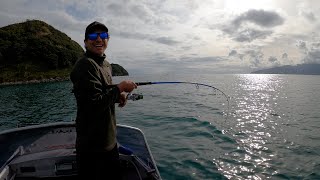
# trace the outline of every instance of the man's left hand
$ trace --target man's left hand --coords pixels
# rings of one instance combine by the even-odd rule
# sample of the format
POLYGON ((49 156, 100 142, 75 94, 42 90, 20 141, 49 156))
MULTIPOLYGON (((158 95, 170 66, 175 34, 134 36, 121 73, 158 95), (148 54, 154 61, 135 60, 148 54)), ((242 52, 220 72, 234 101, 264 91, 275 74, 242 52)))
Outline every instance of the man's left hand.
POLYGON ((117 106, 122 107, 124 107, 125 106, 127 102, 127 98, 125 97, 127 97, 127 93, 122 93, 120 94, 119 105, 117 106))

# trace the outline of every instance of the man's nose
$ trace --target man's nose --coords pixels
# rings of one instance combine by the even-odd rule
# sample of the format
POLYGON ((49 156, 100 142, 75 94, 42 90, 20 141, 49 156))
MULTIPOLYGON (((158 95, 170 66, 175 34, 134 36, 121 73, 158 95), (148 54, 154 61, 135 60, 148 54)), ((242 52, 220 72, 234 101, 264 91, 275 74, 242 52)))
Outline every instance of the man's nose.
POLYGON ((100 36, 101 35, 98 35, 96 41, 102 41, 102 40, 100 36))

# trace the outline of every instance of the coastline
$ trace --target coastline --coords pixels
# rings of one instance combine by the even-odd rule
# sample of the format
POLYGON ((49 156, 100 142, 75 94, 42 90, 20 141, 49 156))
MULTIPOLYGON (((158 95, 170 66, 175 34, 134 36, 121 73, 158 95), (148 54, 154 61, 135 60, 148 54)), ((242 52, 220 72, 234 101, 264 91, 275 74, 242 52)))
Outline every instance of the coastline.
POLYGON ((24 81, 16 81, 6 82, 0 83, 0 87, 3 86, 17 85, 30 84, 36 84, 41 83, 54 82, 67 81, 71 79, 68 77, 65 78, 61 77, 55 77, 57 78, 41 79, 36 79, 24 81))
MULTIPOLYGON (((0 87, 5 86, 17 85, 32 84, 45 83, 52 82, 56 82, 69 81, 70 79, 70 77, 56 77, 54 78, 41 79, 37 79, 22 81, 16 81, 4 82, 0 83, 0 87)), ((126 75, 121 75, 124 76, 128 76, 126 75)), ((118 76, 120 75, 115 75, 118 76)))

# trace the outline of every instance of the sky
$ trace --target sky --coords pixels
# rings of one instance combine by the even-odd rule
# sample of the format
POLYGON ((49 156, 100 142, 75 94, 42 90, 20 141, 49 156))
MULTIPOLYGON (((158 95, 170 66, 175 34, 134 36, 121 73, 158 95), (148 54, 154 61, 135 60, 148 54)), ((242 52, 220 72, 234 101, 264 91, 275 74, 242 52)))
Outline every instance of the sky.
POLYGON ((164 73, 184 72, 189 73, 205 73, 218 74, 249 73, 255 70, 285 65, 293 65, 305 63, 320 63, 320 1, 316 0, 107 0, 0 0, 0 27, 33 19, 42 20, 63 32, 84 47, 84 32, 87 25, 94 21, 102 22, 107 26, 111 37, 106 54, 110 62, 119 64, 128 70, 129 74, 164 73))

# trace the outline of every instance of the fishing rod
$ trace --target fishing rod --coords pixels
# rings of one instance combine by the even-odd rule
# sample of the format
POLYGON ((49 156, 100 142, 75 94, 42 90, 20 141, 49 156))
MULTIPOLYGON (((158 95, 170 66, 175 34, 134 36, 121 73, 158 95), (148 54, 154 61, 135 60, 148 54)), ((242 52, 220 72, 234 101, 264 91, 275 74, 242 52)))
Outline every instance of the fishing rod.
POLYGON ((213 86, 201 83, 190 82, 174 81, 163 81, 161 82, 136 82, 135 84, 138 86, 148 85, 159 84, 189 84, 196 85, 196 88, 199 88, 199 86, 203 86, 213 88, 213 89, 218 91, 220 92, 226 97, 227 101, 229 101, 229 97, 221 90, 213 86))
POLYGON ((218 91, 222 93, 222 95, 226 98, 228 105, 228 113, 229 111, 229 97, 221 90, 213 86, 201 83, 190 82, 178 81, 162 81, 158 82, 136 82, 134 83, 138 86, 150 85, 169 84, 187 84, 196 85, 197 90, 200 87, 198 86, 203 86, 211 88, 218 91))

